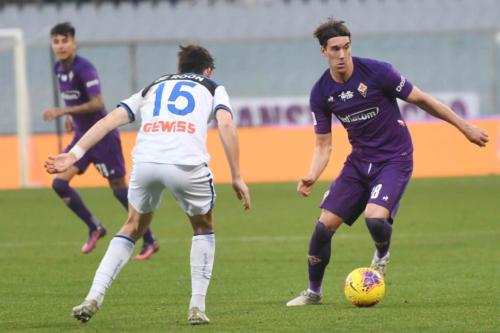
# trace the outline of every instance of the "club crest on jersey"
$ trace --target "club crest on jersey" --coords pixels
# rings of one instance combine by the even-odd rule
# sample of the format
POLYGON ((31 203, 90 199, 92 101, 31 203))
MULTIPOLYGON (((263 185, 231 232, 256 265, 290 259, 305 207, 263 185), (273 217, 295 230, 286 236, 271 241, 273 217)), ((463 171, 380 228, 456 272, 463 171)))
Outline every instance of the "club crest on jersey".
POLYGON ((333 103, 334 101, 334 97, 333 96, 329 96, 327 100, 329 103, 333 103))
POLYGON ((72 72, 71 70, 68 74, 69 80, 71 82, 73 80, 74 76, 73 70, 72 72))
POLYGON ((357 89, 360 94, 365 98, 366 98, 367 92, 367 88, 368 88, 365 84, 361 82, 358 87, 357 89))
POLYGON ((353 98, 354 95, 352 91, 348 90, 349 91, 342 91, 341 94, 338 95, 341 99, 343 102, 352 98, 353 98))

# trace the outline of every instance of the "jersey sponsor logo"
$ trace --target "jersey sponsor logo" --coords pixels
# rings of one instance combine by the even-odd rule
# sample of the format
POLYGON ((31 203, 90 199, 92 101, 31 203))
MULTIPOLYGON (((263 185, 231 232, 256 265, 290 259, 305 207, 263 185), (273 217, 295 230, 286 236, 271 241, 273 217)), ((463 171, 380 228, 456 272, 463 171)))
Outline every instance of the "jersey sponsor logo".
POLYGON ((157 120, 159 121, 149 122, 143 125, 142 130, 143 132, 147 133, 164 132, 168 133, 175 132, 185 132, 193 135, 196 131, 196 127, 194 123, 183 121, 169 121, 157 120))
POLYGON ((344 123, 351 123, 355 122, 368 120, 373 118, 377 116, 379 112, 379 108, 377 107, 373 107, 375 108, 371 108, 356 112, 343 117, 342 116, 338 116, 339 119, 344 123))
POLYGON ((365 98, 366 98, 367 92, 367 88, 368 88, 365 84, 361 82, 358 87, 357 89, 360 94, 365 98))
POLYGON ((77 90, 68 90, 70 91, 65 91, 61 93, 63 100, 76 100, 80 98, 80 92, 77 90))
POLYGON ((353 98, 354 95, 352 91, 348 90, 349 91, 342 91, 341 94, 338 95, 341 99, 343 102, 352 98, 353 98))
POLYGON ((401 80, 397 87, 394 89, 398 92, 401 92, 406 82, 406 80, 404 76, 401 76, 401 80))
POLYGON ((97 79, 96 79, 86 82, 86 87, 89 88, 91 87, 99 84, 99 80, 97 79))

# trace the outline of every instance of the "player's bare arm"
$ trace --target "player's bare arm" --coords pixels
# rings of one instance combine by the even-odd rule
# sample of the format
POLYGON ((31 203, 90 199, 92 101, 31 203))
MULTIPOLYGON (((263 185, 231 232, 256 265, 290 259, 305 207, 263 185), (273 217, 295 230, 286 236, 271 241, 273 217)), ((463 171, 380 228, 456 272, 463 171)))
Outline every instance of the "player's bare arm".
POLYGON ((302 195, 306 197, 309 196, 312 187, 317 180, 320 176, 328 164, 332 150, 332 136, 330 132, 326 134, 316 134, 315 145, 312 158, 309 174, 305 177, 300 180, 297 187, 297 191, 302 195))
POLYGON ((230 169, 232 177, 232 185, 236 195, 239 200, 243 200, 245 209, 250 209, 251 205, 249 191, 247 186, 240 175, 239 158, 239 147, 236 127, 233 121, 232 116, 229 112, 223 109, 218 109, 216 112, 216 117, 219 133, 230 169))
POLYGON ((64 128, 67 133, 71 133, 73 131, 74 127, 73 121, 71 117, 72 116, 66 116, 64 122, 64 128))
POLYGON ((100 120, 90 128, 70 151, 70 152, 48 157, 44 164, 47 172, 52 174, 64 172, 79 159, 91 148, 107 134, 111 131, 129 122, 129 117, 127 111, 120 107, 119 107, 100 120))
POLYGON ((488 134, 484 130, 473 125, 466 121, 454 112, 447 106, 432 96, 422 91, 418 88, 414 86, 411 93, 406 100, 408 102, 416 105, 428 113, 451 124, 461 131, 469 141, 483 148, 489 140, 488 134))
POLYGON ((50 108, 43 113, 43 118, 46 122, 65 115, 74 114, 91 113, 100 111, 106 109, 103 100, 102 95, 95 95, 97 96, 92 96, 88 102, 79 105, 66 107, 50 108))

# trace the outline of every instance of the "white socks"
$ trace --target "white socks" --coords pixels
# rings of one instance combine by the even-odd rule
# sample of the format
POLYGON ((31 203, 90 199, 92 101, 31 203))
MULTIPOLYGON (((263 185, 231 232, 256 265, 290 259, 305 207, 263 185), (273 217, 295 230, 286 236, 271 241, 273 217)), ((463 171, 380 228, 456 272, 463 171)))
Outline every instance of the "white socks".
POLYGON ((215 237, 213 233, 211 234, 195 235, 192 239, 192 244, 190 257, 191 269, 192 295, 189 308, 198 307, 201 311, 205 312, 205 298, 211 277, 214 260, 215 246, 215 237))
POLYGON ((103 301, 106 289, 110 287, 112 282, 116 277, 122 268, 128 261, 132 253, 135 243, 132 239, 124 236, 117 235, 112 239, 104 256, 97 270, 90 290, 85 300, 97 300, 99 308, 103 301))

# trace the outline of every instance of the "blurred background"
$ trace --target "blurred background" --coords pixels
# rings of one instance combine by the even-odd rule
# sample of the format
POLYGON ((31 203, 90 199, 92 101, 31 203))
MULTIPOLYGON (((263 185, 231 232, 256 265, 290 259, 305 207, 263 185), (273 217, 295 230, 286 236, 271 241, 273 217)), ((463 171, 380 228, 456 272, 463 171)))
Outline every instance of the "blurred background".
MULTIPOLYGON (((226 87, 232 99, 239 127, 286 127, 307 126, 311 123, 307 97, 314 82, 327 67, 319 52, 319 45, 312 35, 314 29, 329 16, 344 20, 353 34, 353 55, 374 58, 392 63, 409 80, 442 100, 463 116, 473 119, 493 118, 500 114, 500 1, 490 0, 277 0, 172 0, 168 1, 40 0, 9 1, 0 0, 0 29, 22 28, 25 40, 29 102, 30 131, 35 134, 54 133, 54 122, 44 122, 41 117, 43 111, 54 104, 49 32, 56 23, 69 21, 76 27, 76 39, 79 44, 79 54, 91 60, 97 68, 101 81, 105 103, 110 110, 122 99, 137 91, 162 74, 176 72, 176 54, 179 44, 195 42, 206 46, 216 58, 215 79, 226 87)), ((0 135, 16 135, 14 50, 7 40, 0 38, 0 135)), ((402 111, 408 121, 428 120, 427 115, 408 104, 401 103, 402 111)), ((136 124, 123 129, 134 130, 136 124)))

